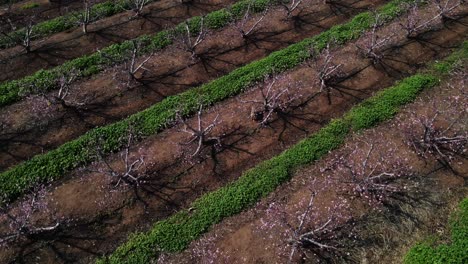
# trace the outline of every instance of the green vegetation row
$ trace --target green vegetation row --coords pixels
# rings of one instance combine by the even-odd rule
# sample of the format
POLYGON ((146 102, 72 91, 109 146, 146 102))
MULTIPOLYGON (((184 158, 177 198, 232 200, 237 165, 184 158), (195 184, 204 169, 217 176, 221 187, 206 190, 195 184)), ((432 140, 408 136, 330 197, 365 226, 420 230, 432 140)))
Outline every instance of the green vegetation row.
MULTIPOLYGON (((60 32, 79 26, 83 11, 74 11, 62 16, 58 17, 33 25, 32 30, 33 34, 31 40, 42 38, 52 34, 60 32)), ((131 8, 130 0, 119 0, 115 1, 109 1, 93 5, 90 9, 90 17, 89 21, 96 21, 103 18, 108 17, 127 10, 131 8)), ((24 38, 26 30, 23 28, 10 33, 5 36, 0 36, 0 49, 3 49, 15 46, 24 38)), ((156 0, 150 0, 147 4, 148 4, 156 0)), ((29 5, 35 7, 34 2, 29 5)))
POLYGON ((175 119, 177 111, 187 116, 196 112, 201 104, 210 105, 240 93, 257 82, 264 80, 265 76, 275 74, 292 68, 318 53, 327 47, 328 43, 335 42, 339 45, 359 37, 364 31, 372 26, 376 15, 389 20, 395 18, 406 10, 400 3, 407 2, 412 2, 412 0, 394 0, 380 8, 376 13, 366 12, 359 14, 346 24, 338 25, 316 36, 292 45, 265 58, 237 69, 227 75, 201 86, 177 95, 168 97, 147 109, 118 122, 91 130, 74 140, 66 143, 56 149, 44 154, 38 155, 0 174, 0 197, 4 202, 14 199, 38 183, 50 181, 60 178, 66 172, 95 160, 94 152, 96 144, 102 145, 102 153, 108 153, 115 152, 125 146, 127 134, 130 129, 143 137, 154 134, 170 125, 175 119), (312 48, 316 52, 310 52, 312 48))
POLYGON ((178 252, 186 248, 190 242, 208 230, 209 227, 225 218, 237 214, 256 203, 260 199, 273 191, 279 186, 291 178, 297 168, 309 164, 342 145, 349 134, 372 127, 393 117, 402 106, 413 101, 422 90, 435 86, 447 71, 457 66, 458 62, 468 58, 468 41, 460 51, 454 53, 446 60, 429 72, 414 75, 405 79, 391 87, 379 92, 374 96, 354 107, 340 119, 335 119, 316 133, 275 157, 262 163, 247 171, 236 181, 215 191, 206 194, 192 203, 190 212, 183 210, 167 219, 155 223, 151 230, 145 233, 133 234, 128 242, 119 247, 113 254, 96 262, 100 264, 109 263, 148 263, 157 256, 159 251, 178 252))
MULTIPOLYGON (((147 54, 164 48, 173 43, 173 36, 185 31, 185 23, 181 23, 173 29, 165 30, 153 35, 144 35, 132 40, 127 41, 109 46, 96 53, 84 56, 68 61, 61 65, 48 70, 41 70, 32 75, 16 80, 5 82, 0 85, 0 107, 5 106, 18 101, 25 96, 32 93, 45 92, 58 88, 59 79, 64 76, 74 76, 79 78, 86 77, 96 74, 115 64, 123 62, 131 58, 135 43, 139 43, 139 55, 147 54)), ((242 0, 229 7, 216 11, 210 13, 203 18, 204 26, 212 30, 221 28, 227 25, 231 22, 242 17, 249 6, 251 12, 262 12, 271 4, 278 0, 242 0)), ((187 23, 191 32, 197 34, 200 29, 202 17, 192 17, 187 23)))
POLYGON ((422 242, 411 248, 405 257, 404 262, 406 264, 457 264, 468 263, 468 198, 464 198, 459 205, 459 209, 451 217, 449 222, 451 231, 451 243, 447 244, 435 245, 435 241, 422 242))

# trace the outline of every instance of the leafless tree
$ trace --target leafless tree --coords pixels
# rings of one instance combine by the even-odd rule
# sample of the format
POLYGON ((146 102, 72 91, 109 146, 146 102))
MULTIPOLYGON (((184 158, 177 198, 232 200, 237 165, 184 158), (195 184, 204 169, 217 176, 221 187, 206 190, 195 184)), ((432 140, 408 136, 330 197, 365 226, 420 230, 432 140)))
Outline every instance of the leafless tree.
POLYGON ((151 72, 151 70, 145 67, 145 64, 151 59, 154 54, 154 52, 148 55, 139 62, 138 60, 138 56, 140 52, 141 48, 141 43, 134 41, 132 42, 133 48, 131 52, 131 58, 127 64, 127 72, 128 76, 127 83, 127 87, 130 88, 133 81, 140 82, 141 82, 141 78, 137 76, 137 73, 141 71, 141 70, 149 72, 151 72))
POLYGON ((200 20, 200 26, 197 30, 196 32, 192 31, 188 22, 184 22, 184 32, 182 32, 176 35, 176 37, 182 45, 184 50, 190 53, 191 55, 192 60, 194 60, 198 58, 197 50, 196 49, 205 39, 208 33, 208 32, 204 24, 204 18, 203 16, 200 20))
MULTIPOLYGON (((328 103, 331 104, 332 93, 334 89, 342 93, 346 93, 341 89, 336 88, 335 85, 340 79, 344 79, 346 76, 345 72, 342 69, 343 64, 336 64, 331 61, 335 58, 330 51, 330 46, 329 43, 320 56, 316 57, 315 61, 315 65, 309 64, 309 67, 314 67, 317 71, 318 83, 320 88, 319 93, 325 93, 328 99, 328 103)), ((313 49, 311 52, 315 52, 313 49)))
POLYGON ((24 36, 22 41, 22 45, 28 54, 29 53, 31 52, 31 43, 33 36, 33 23, 31 22, 29 22, 24 29, 24 36))
MULTIPOLYGON (((17 28, 16 26, 13 22, 11 18, 12 17, 7 16, 4 16, 0 17, 0 25, 1 25, 0 29, 2 29, 2 33, 4 30, 6 32, 10 31, 14 31, 18 29, 17 28)), ((8 9, 7 13, 10 12, 8 9)), ((7 34, 5 33, 3 33, 3 34, 7 34)))
MULTIPOLYGON (((22 46, 27 53, 30 53, 31 51, 32 40, 37 37, 35 30, 35 24, 36 18, 34 15, 27 18, 25 22, 25 26, 17 31, 17 27, 11 19, 7 18, 5 23, 8 23, 12 30, 15 31, 11 32, 1 30, 0 33, 6 38, 10 40, 10 43, 22 46)), ((2 20, 0 17, 0 23, 2 20)))
POLYGON ((409 10, 406 21, 404 23, 400 23, 401 27, 405 30, 408 38, 416 38, 424 31, 431 27, 434 22, 440 19, 452 19, 452 11, 464 3, 464 1, 456 1, 452 4, 452 0, 447 0, 444 5, 440 0, 434 0, 433 4, 434 3, 438 9, 437 14, 431 18, 424 20, 419 16, 418 5, 415 4, 409 5, 410 12, 409 10))
POLYGON ((134 144, 135 140, 135 133, 130 130, 127 136, 127 142, 124 150, 121 156, 124 166, 123 170, 120 170, 113 167, 111 165, 103 156, 103 152, 101 144, 98 143, 96 146, 96 153, 99 159, 105 166, 97 171, 111 177, 113 179, 112 183, 115 188, 119 186, 123 183, 130 186, 137 187, 145 183, 145 174, 140 174, 139 170, 144 164, 144 157, 141 156, 133 159, 130 156, 130 147, 134 144))
MULTIPOLYGON (((126 58, 124 64, 123 71, 118 71, 114 72, 113 78, 120 83, 124 84, 126 88, 130 89, 134 87, 134 82, 143 83, 142 76, 147 72, 151 72, 151 70, 145 66, 148 62, 153 56, 154 52, 151 53, 140 58, 142 47, 142 43, 136 39, 131 42, 132 47, 126 55, 126 58)), ((107 59, 114 65, 120 64, 120 61, 105 53, 98 50, 101 56, 107 59)))
POLYGON ((318 67, 318 76, 320 84, 320 91, 327 91, 328 95, 330 92, 330 87, 329 82, 338 75, 342 75, 341 74, 340 70, 343 64, 334 64, 332 61, 334 57, 331 55, 330 51, 330 47, 328 44, 327 47, 324 52, 323 55, 323 61, 322 63, 317 65, 318 67))
POLYGON ((334 219, 332 217, 328 218, 324 223, 317 227, 312 230, 304 230, 305 225, 308 217, 310 217, 310 213, 313 208, 314 204, 313 204, 316 193, 313 191, 306 208, 300 217, 299 225, 293 230, 292 235, 289 241, 291 245, 291 251, 289 257, 289 263, 291 263, 296 255, 296 251, 300 248, 310 244, 320 249, 331 250, 337 250, 337 247, 323 242, 324 238, 333 230, 329 229, 334 219))
POLYGON ((402 194, 403 192, 408 190, 410 186, 397 182, 405 178, 413 177, 413 173, 406 169, 406 166, 399 161, 394 161, 395 165, 390 163, 388 157, 394 154, 394 146, 387 145, 388 152, 381 154, 375 153, 374 149, 374 144, 365 143, 368 147, 361 147, 353 149, 350 155, 346 157, 341 157, 337 159, 336 163, 335 171, 343 181, 351 186, 350 192, 354 195, 366 199, 371 204, 378 204, 402 194))
POLYGON ((213 145, 221 145, 220 138, 215 136, 210 135, 212 130, 222 122, 218 120, 219 116, 218 114, 209 124, 204 124, 202 117, 202 112, 203 108, 201 104, 197 113, 197 125, 193 126, 187 123, 186 120, 179 116, 179 120, 184 124, 184 127, 181 131, 188 134, 191 136, 190 140, 184 143, 180 143, 183 145, 187 145, 191 144, 195 142, 197 147, 195 151, 191 155, 192 158, 200 154, 204 146, 213 145))
POLYGON ((409 136, 410 142, 419 156, 425 159, 432 156, 441 164, 455 172, 455 170, 451 164, 456 157, 465 155, 466 151, 466 145, 468 142, 468 134, 466 131, 462 132, 453 129, 456 124, 461 122, 463 113, 444 127, 437 124, 439 120, 438 119, 440 112, 436 111, 434 115, 430 118, 425 119, 421 118, 420 122, 422 126, 422 133, 418 133, 418 131, 411 131, 409 136))
MULTIPOLYGON (((35 38, 34 26, 35 26, 34 20, 34 16, 28 19, 28 20, 25 27, 20 30, 18 34, 10 34, 3 32, 2 33, 3 35, 18 45, 22 46, 27 53, 31 53, 31 46, 33 38, 35 38)), ((12 24, 11 23, 11 27, 15 29, 16 27, 12 24)))
POLYGON ((400 23, 401 27, 406 31, 406 34, 408 38, 415 38, 421 32, 419 31, 428 25, 425 23, 421 23, 421 22, 419 18, 418 6, 416 5, 412 5, 408 7, 409 11, 405 22, 404 23, 400 23))
POLYGON ((453 20, 454 16, 453 11, 458 7, 464 4, 465 4, 465 0, 445 0, 445 4, 443 0, 434 0, 434 3, 437 7, 439 11, 439 15, 441 16, 443 20, 453 20))
POLYGON ((135 13, 135 16, 141 16, 144 8, 150 1, 151 0, 130 0, 129 2, 131 10, 135 13))
POLYGON ((251 111, 251 118, 259 123, 263 126, 268 124, 271 120, 273 115, 278 113, 287 111, 287 109, 294 101, 300 97, 298 94, 294 96, 290 93, 288 88, 278 89, 274 89, 274 86, 278 78, 274 78, 265 86, 260 87, 261 96, 261 100, 246 100, 241 103, 252 103, 256 106, 252 106, 251 111))
POLYGON ((38 95, 42 97, 46 100, 49 105, 60 105, 65 108, 77 108, 84 105, 84 102, 80 102, 69 100, 68 98, 70 94, 70 88, 72 83, 78 78, 78 74, 72 70, 72 72, 64 73, 61 75, 58 81, 58 92, 50 92, 42 87, 34 86, 30 87, 30 89, 33 93, 38 95))
POLYGON ((282 247, 276 252, 284 258, 288 259, 288 263, 295 263, 298 259, 302 260, 312 258, 311 253, 320 259, 337 260, 342 258, 342 246, 339 240, 343 234, 339 230, 342 223, 351 218, 348 212, 349 204, 347 200, 342 197, 333 198, 328 205, 318 203, 315 198, 327 190, 331 185, 336 184, 330 178, 318 180, 316 178, 308 183, 310 195, 293 205, 286 205, 274 202, 270 204, 265 217, 260 220, 262 224, 259 229, 262 234, 272 232, 282 234, 280 238, 285 240, 281 242, 287 243, 288 247, 282 247))
POLYGON ((361 39, 364 40, 355 45, 360 50, 363 57, 370 59, 374 64, 381 64, 385 56, 383 52, 384 48, 386 48, 394 34, 389 34, 383 37, 380 36, 377 32, 378 28, 383 24, 383 21, 381 20, 379 15, 375 15, 375 21, 370 32, 369 32, 361 39))
POLYGON ((260 17, 253 20, 252 19, 251 7, 252 3, 251 2, 248 6, 242 19, 234 25, 239 32, 242 36, 244 40, 247 40, 251 38, 253 33, 257 30, 261 23, 264 19, 269 9, 267 8, 260 17))
POLYGON ((94 3, 93 1, 87 0, 83 0, 83 10, 76 14, 76 15, 78 18, 78 23, 82 28, 83 33, 87 34, 88 32, 88 25, 92 22, 91 13, 91 9, 94 3))
POLYGON ((285 9, 287 16, 287 18, 291 18, 292 17, 292 13, 300 6, 303 1, 304 0, 293 0, 289 2, 284 3, 286 2, 281 1, 281 6, 285 9))
POLYGON ((22 202, 19 205, 17 210, 10 210, 0 207, 0 219, 3 219, 8 225, 7 233, 3 234, 0 234, 0 246, 9 244, 20 239, 28 239, 37 237, 49 232, 52 232, 58 228, 61 223, 56 218, 54 224, 48 224, 42 223, 36 219, 33 218, 33 214, 40 212, 43 213, 50 213, 48 204, 45 199, 46 192, 44 187, 34 190, 33 194, 22 202))

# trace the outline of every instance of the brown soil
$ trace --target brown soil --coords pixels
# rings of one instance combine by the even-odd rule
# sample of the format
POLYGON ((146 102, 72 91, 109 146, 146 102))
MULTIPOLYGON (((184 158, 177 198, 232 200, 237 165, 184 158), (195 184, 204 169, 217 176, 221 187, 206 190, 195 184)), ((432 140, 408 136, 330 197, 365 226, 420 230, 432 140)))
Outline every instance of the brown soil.
MULTIPOLYGON (((0 171, 40 153, 54 148, 84 133, 95 126, 101 126, 115 121, 142 110, 165 98, 216 78, 242 65, 265 56, 274 51, 318 33, 327 28, 346 20, 348 15, 358 12, 376 1, 362 1, 352 9, 343 10, 344 14, 335 15, 326 5, 313 5, 318 0, 310 0, 310 8, 303 11, 305 23, 301 28, 295 28, 292 22, 284 21, 284 10, 276 8, 270 11, 270 18, 264 21, 255 35, 256 42, 246 42, 235 27, 231 26, 211 34, 207 38, 198 48, 201 59, 194 61, 190 59, 190 54, 176 45, 168 48, 156 54, 144 66, 153 72, 141 72, 143 85, 133 82, 129 88, 126 84, 128 77, 124 66, 116 67, 96 76, 89 80, 77 82, 69 89, 70 94, 67 99, 72 107, 65 108, 59 104, 52 104, 42 96, 34 96, 0 110, 0 119, 3 126, 0 133, 3 144, 2 152, 0 156, 0 171), (25 109, 36 109, 33 111, 25 111, 25 109)), ((46 97, 50 98, 58 92, 54 91, 46 97)))
MULTIPOLYGON (((421 204, 414 202, 405 206, 412 208, 411 215, 421 221, 416 224, 403 215, 404 221, 394 223, 381 218, 362 223, 364 232, 353 233, 359 237, 368 236, 372 231, 373 241, 352 251, 350 263, 401 263, 403 257, 411 245, 420 240, 428 233, 432 235, 440 233, 440 229, 447 221, 448 212, 468 193, 465 183, 468 172, 465 159, 456 159, 453 163, 458 172, 458 176, 446 169, 440 169, 440 164, 431 160, 424 160, 415 153, 413 148, 408 142, 408 131, 423 131, 419 119, 431 119, 438 110, 440 120, 456 120, 456 114, 460 114, 457 130, 461 132, 467 131, 467 102, 460 98, 466 97, 466 78, 461 73, 443 85, 425 92, 417 102, 407 106, 394 120, 349 138, 345 146, 328 155, 321 160, 296 172, 291 182, 287 183, 252 208, 238 215, 231 217, 212 227, 208 233, 198 240, 193 242, 187 250, 178 254, 163 255, 158 259, 158 263, 288 263, 291 247, 287 241, 294 234, 282 223, 281 216, 271 209, 280 207, 289 222, 298 225, 297 212, 303 213, 312 191, 316 193, 314 206, 310 213, 311 217, 310 228, 316 228, 332 215, 348 218, 352 215, 357 218, 385 209, 380 206, 369 206, 367 199, 346 196, 348 207, 333 211, 323 209, 323 205, 331 202, 333 197, 343 197, 342 188, 348 179, 344 175, 344 171, 329 166, 343 158, 362 162, 373 144, 373 152, 368 167, 378 167, 382 170, 397 166, 407 167, 421 177, 416 180, 416 188, 407 192, 427 192, 428 196, 436 197, 438 205, 432 204, 421 204), (384 164, 380 163, 379 157, 385 157, 384 164)), ((300 263, 321 263, 319 259, 309 252, 294 261, 300 263)), ((354 228, 349 228, 345 233, 352 234, 354 228)), ((399 218, 396 213, 390 217, 399 218)))
MULTIPOLYGON (((358 49, 352 43, 333 52, 335 63, 343 63, 343 70, 353 74, 340 83, 342 87, 349 87, 353 96, 333 92, 330 105, 325 95, 310 96, 318 92, 316 68, 304 65, 279 76, 273 88, 288 87, 291 94, 300 95, 287 115, 276 116, 269 128, 262 128, 249 118, 252 104, 245 101, 260 97, 259 88, 268 84, 260 84, 237 98, 226 100, 203 114, 203 121, 208 122, 217 117, 223 122, 212 131, 211 136, 220 136, 223 144, 217 148, 205 147, 198 158, 190 158, 196 146, 179 143, 190 141, 190 136, 182 132, 183 125, 176 125, 131 147, 130 161, 142 156, 145 162, 138 172, 147 176, 145 185, 135 193, 129 188, 111 186, 112 179, 103 172, 107 169, 103 163, 97 163, 76 171, 47 189, 49 193, 47 200, 55 210, 52 216, 36 216, 45 225, 57 219, 65 219, 64 228, 40 240, 47 243, 32 240, 7 248, 0 253, 0 259, 9 262, 15 257, 26 262, 38 259, 44 262, 89 262, 94 256, 109 252, 126 239, 129 233, 148 229, 153 222, 168 216, 180 208, 185 207, 202 193, 213 190, 239 177, 242 172, 258 163, 279 153, 321 127, 323 123, 334 117, 339 116, 355 102, 367 97, 373 92, 389 85, 402 76, 395 74, 386 74, 384 70, 370 66, 369 62, 360 58, 358 49)), ((447 48, 436 44, 440 41, 448 46, 460 43, 463 39, 454 27, 448 26, 423 35, 432 45, 426 45, 416 41, 408 41, 403 37, 396 37, 391 44, 399 49, 390 48, 392 57, 404 62, 390 63, 393 68, 412 73, 423 63, 448 53, 447 48)), ((122 153, 116 153, 105 159, 116 170, 123 170, 122 153)), ((381 34, 400 31, 397 22, 382 29, 381 34)), ((197 118, 191 118, 188 122, 194 124, 197 118)))
POLYGON ((64 32, 58 33, 44 39, 33 41, 32 46, 32 52, 28 53, 20 46, 0 51, 0 62, 5 70, 0 73, 0 81, 13 80, 29 75, 41 69, 47 69, 62 64, 67 61, 84 55, 91 54, 99 50, 112 44, 135 38, 141 35, 156 33, 167 27, 175 25, 191 17, 208 13, 225 7, 235 2, 234 0, 201 0, 196 2, 196 4, 188 6, 172 0, 163 0, 147 5, 145 8, 142 16, 135 16, 133 11, 122 12, 111 17, 104 18, 88 26, 88 34, 83 33, 81 28, 75 28, 64 32))
MULTIPOLYGON (((31 0, 29 1, 24 1, 13 4, 10 8, 6 5, 0 7, 0 21, 2 22, 0 25, 0 33, 7 33, 13 31, 11 24, 18 29, 23 27, 28 24, 30 19, 33 18, 33 22, 37 23, 55 18, 66 14, 69 12, 83 9, 83 3, 79 0, 73 0, 65 1, 61 4, 54 4, 47 0, 31 0), (28 9, 21 8, 24 6, 31 3, 36 3, 40 6, 28 9)), ((104 2, 108 0, 94 0, 95 3, 104 2)))

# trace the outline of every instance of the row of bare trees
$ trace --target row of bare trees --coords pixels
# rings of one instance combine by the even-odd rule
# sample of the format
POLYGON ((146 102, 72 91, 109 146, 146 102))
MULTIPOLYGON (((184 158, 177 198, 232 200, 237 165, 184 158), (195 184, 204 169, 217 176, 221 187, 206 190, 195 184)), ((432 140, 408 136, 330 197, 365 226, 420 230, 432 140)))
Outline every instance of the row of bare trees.
MULTIPOLYGON (((26 52, 29 53, 33 50, 31 48, 32 40, 36 39, 39 35, 35 30, 36 20, 37 20, 35 16, 32 16, 27 19, 25 27, 20 35, 16 34, 11 34, 7 32, 9 31, 2 32, 2 35, 18 45, 23 47, 26 52)), ((77 26, 81 27, 84 34, 87 34, 89 30, 88 28, 91 23, 95 22, 98 18, 91 13, 93 7, 97 2, 94 0, 82 0, 83 7, 81 11, 73 12, 72 14, 76 19, 77 26)), ((128 9, 134 12, 134 16, 137 17, 143 16, 144 7, 148 4, 150 0, 130 0, 127 7, 122 6, 122 8, 128 9)), ((11 20, 7 20, 9 21, 11 30, 16 30, 18 26, 15 26, 11 20)))
MULTIPOLYGON (((390 215, 418 223, 418 216, 407 212, 406 208, 423 203, 438 204, 429 194, 430 180, 433 170, 427 174, 413 168, 415 161, 411 157, 415 155, 431 168, 444 169, 458 176, 467 177, 459 172, 467 158, 468 133, 466 131, 467 102, 458 95, 450 96, 444 95, 439 98, 432 98, 422 114, 419 110, 408 112, 396 119, 396 125, 391 126, 405 136, 401 140, 408 148, 402 149, 399 141, 388 140, 380 133, 372 137, 373 143, 362 137, 356 142, 345 146, 344 154, 340 151, 331 158, 320 170, 324 174, 319 184, 316 178, 309 183, 310 196, 303 199, 298 209, 273 204, 267 211, 267 219, 262 220, 265 232, 278 232, 277 227, 284 231, 288 247, 284 247, 284 257, 293 262, 311 258, 325 261, 340 262, 348 258, 350 249, 363 246, 366 238, 359 237, 359 231, 354 232, 357 222, 351 216, 346 214, 346 201, 358 198, 363 201, 373 210, 388 211, 390 215), (317 194, 328 188, 333 188, 336 193, 344 197, 335 199, 325 212, 316 202, 317 194)), ((466 73, 463 66, 462 69, 452 72, 452 76, 456 81, 445 89, 456 90, 463 94, 466 83, 466 73)))
MULTIPOLYGON (((412 172, 401 170, 402 165, 385 170, 371 165, 370 161, 375 147, 371 144, 367 148, 367 153, 362 160, 350 162, 352 157, 341 159, 335 164, 351 187, 351 194, 360 197, 366 197, 371 202, 379 203, 398 195, 403 195, 407 187, 399 185, 399 180, 413 178, 412 172)), ((437 124, 437 114, 421 123, 423 127, 423 133, 411 135, 410 142, 420 156, 425 159, 433 157, 444 166, 454 171, 452 164, 456 157, 466 155, 466 149, 467 137, 466 133, 452 132, 455 122, 442 129, 437 124)), ((330 240, 332 232, 336 225, 335 218, 325 219, 310 229, 306 229, 306 224, 313 210, 316 191, 312 191, 310 198, 305 209, 299 218, 299 224, 292 230, 290 260, 294 259, 297 251, 303 247, 311 247, 334 252, 338 246, 324 242, 330 240)), ((147 183, 147 176, 141 171, 145 163, 145 158, 141 156, 132 158, 130 152, 138 137, 135 132, 130 130, 126 139, 127 145, 122 153, 123 169, 119 170, 113 167, 103 157, 101 146, 97 145, 96 154, 99 160, 105 164, 104 169, 99 172, 112 178, 114 188, 124 185, 129 185, 138 188, 147 183)), ((287 111, 293 103, 300 99, 300 95, 291 93, 288 88, 278 89, 274 87, 278 79, 274 78, 260 88, 260 99, 243 102, 253 104, 251 117, 262 126, 266 126, 275 119, 275 115, 287 111)), ((51 231, 59 227, 60 223, 45 224, 35 223, 30 222, 32 213, 47 205, 41 205, 37 198, 33 197, 27 203, 21 206, 19 214, 13 215, 4 208, 0 210, 5 220, 11 222, 8 232, 0 236, 0 244, 7 244, 20 238, 51 231)), ((179 115, 177 119, 184 127, 180 130, 189 135, 189 140, 180 144, 193 146, 190 156, 195 157, 200 155, 205 147, 222 146, 223 142, 220 136, 213 133, 214 129, 221 123, 218 115, 210 121, 203 120, 203 108, 201 104, 196 116, 196 124, 192 125, 179 115)), ((343 77, 342 64, 332 64, 333 57, 328 46, 314 65, 317 69, 320 91, 330 96, 332 85, 334 79, 343 77)), ((377 18, 367 43, 361 47, 366 57, 377 63, 382 58, 381 49, 388 44, 391 36, 382 38, 377 35, 376 30, 382 23, 377 18)), ((74 78, 73 74, 60 80, 60 88, 56 95, 52 96, 42 93, 51 102, 69 106, 72 105, 79 106, 80 103, 67 101, 69 90, 74 78)), ((202 29, 194 37, 187 24, 183 42, 191 54, 196 57, 195 48, 207 37, 202 18, 201 25, 202 29)), ((129 80, 137 80, 136 73, 140 70, 149 70, 144 67, 152 55, 137 63, 139 45, 135 42, 128 68, 129 80)), ((251 31, 260 24, 265 15, 254 22, 252 27, 238 31, 243 35, 251 31)), ((445 11, 440 13, 438 17, 450 11, 445 11)), ((441 9, 448 10, 445 4, 441 9)), ((420 29, 414 29, 410 32, 415 32, 420 29)), ((429 22, 424 22, 416 28, 429 22)), ((301 1, 295 2, 298 6, 301 1)), ((385 156, 380 160, 385 160, 385 156)))
MULTIPOLYGON (((187 26, 186 31, 175 37, 183 43, 183 45, 188 52, 192 53, 192 57, 195 57, 195 48, 203 41, 207 34, 207 30, 202 20, 202 22, 198 31, 195 35, 187 26), (195 36, 195 40, 191 39, 195 36)), ((236 27, 244 39, 248 40, 265 17, 268 7, 261 17, 255 19, 254 23, 250 23, 253 17, 252 8, 252 4, 250 4, 240 22, 235 24, 236 27)), ((18 45, 23 46, 26 52, 31 52, 31 42, 38 36, 34 29, 36 19, 32 16, 28 21, 21 36, 14 36, 2 31, 2 34, 12 40, 18 45)), ((82 29, 83 33, 88 33, 88 26, 95 21, 96 18, 91 14, 92 7, 97 3, 93 0, 83 0, 83 7, 82 11, 73 13, 77 21, 77 25, 83 28, 82 29)), ((134 13, 136 17, 143 16, 144 7, 149 3, 149 0, 131 0, 128 6, 134 13)), ((302 2, 302 0, 297 1, 295 0, 290 5, 286 4, 282 4, 287 13, 287 16, 290 17, 293 11, 297 9, 302 2)), ((192 4, 193 0, 182 0, 182 4, 192 4)), ((12 24, 12 30, 17 28, 12 24)))

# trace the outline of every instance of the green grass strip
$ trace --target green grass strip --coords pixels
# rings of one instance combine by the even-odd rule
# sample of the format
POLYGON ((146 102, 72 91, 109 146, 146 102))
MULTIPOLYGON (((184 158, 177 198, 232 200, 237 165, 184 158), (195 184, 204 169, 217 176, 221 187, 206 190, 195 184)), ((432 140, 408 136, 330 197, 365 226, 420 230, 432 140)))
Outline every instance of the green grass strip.
MULTIPOLYGON (((194 202, 190 207, 194 209, 190 212, 182 211, 165 220, 157 222, 149 232, 145 233, 133 234, 128 242, 119 247, 114 253, 106 258, 98 260, 97 263, 148 263, 157 256, 159 251, 178 252, 186 248, 189 243, 207 231, 209 227, 227 217, 237 214, 256 203, 260 199, 273 191, 283 183, 290 179, 297 168, 309 164, 342 145, 346 137, 351 133, 372 127, 393 117, 402 106, 415 100, 418 94, 423 90, 437 85, 443 73, 434 69, 431 73, 417 74, 407 78, 391 87, 379 92, 374 96, 354 107, 340 119, 335 119, 316 133, 275 157, 258 165, 247 171, 236 181, 215 191, 205 194, 194 202)), ((459 62, 461 58, 468 59, 468 43, 465 43, 461 51, 454 53, 449 59, 456 58, 459 62)), ((456 63, 451 64, 454 68, 456 63)))
MULTIPOLYGON (((15 103, 30 94, 50 91, 58 88, 59 81, 62 76, 71 77, 72 75, 79 78, 88 77, 103 71, 109 67, 119 63, 122 63, 131 58, 134 47, 133 42, 140 43, 139 55, 147 54, 165 48, 173 43, 173 35, 181 32, 185 32, 185 23, 182 23, 171 29, 164 30, 152 35, 143 35, 135 39, 111 45, 95 53, 70 60, 59 66, 46 70, 39 70, 35 74, 16 80, 8 81, 0 84, 0 107, 15 103)), ((212 30, 219 29, 240 18, 243 16, 249 5, 251 12, 256 13, 266 10, 269 5, 276 3, 279 0, 241 0, 228 8, 221 9, 207 14, 204 18, 204 24, 207 28, 212 30)), ((187 22, 192 33, 197 34, 200 29, 202 18, 201 16, 190 18, 187 22)))
MULTIPOLYGON (((274 53, 263 59, 249 64, 236 70, 225 76, 206 84, 177 95, 169 97, 145 110, 135 114, 125 119, 107 126, 93 129, 76 139, 66 143, 56 149, 44 154, 38 155, 0 174, 0 199, 5 202, 16 198, 36 184, 54 180, 59 178, 65 173, 77 167, 92 162, 96 156, 92 154, 98 141, 103 145, 102 152, 107 153, 115 152, 125 146, 127 134, 130 128, 143 137, 152 135, 167 127, 174 121, 177 111, 181 111, 185 115, 193 114, 198 110, 199 104, 210 105, 242 92, 255 83, 264 79, 266 75, 278 73, 293 68, 312 56, 309 50, 314 47, 318 53, 325 48, 329 42, 334 41, 340 44, 350 41, 359 37, 365 30, 370 28, 375 18, 373 13, 367 12, 358 15, 346 24, 336 26, 312 38, 307 39, 282 50, 274 53)), ((394 18, 406 10, 400 4, 412 0, 395 0, 380 8, 377 13, 388 21, 394 18)))
MULTIPOLYGON (((33 26, 33 36, 31 40, 42 38, 52 34, 64 31, 79 26, 80 22, 80 15, 82 14, 83 10, 81 11, 74 11, 62 16, 51 19, 37 24, 33 26)), ((94 21, 120 13, 131 9, 130 0, 119 0, 115 1, 109 1, 93 5, 90 9, 90 17, 89 21, 94 21)), ((3 49, 15 46, 22 40, 25 34, 25 29, 23 28, 9 33, 5 36, 0 36, 0 49, 3 49)), ((37 7, 38 3, 32 3, 21 8, 28 7, 37 7)), ((156 1, 157 0, 150 0, 146 5, 156 1)))
POLYGON ((435 241, 423 242, 412 247, 404 258, 404 264, 457 264, 468 263, 468 198, 464 198, 459 205, 459 209, 451 217, 449 222, 451 231, 451 243, 447 244, 435 245, 435 241))

